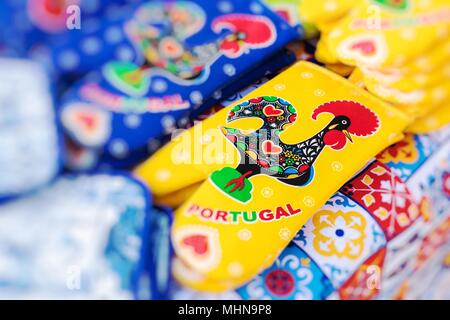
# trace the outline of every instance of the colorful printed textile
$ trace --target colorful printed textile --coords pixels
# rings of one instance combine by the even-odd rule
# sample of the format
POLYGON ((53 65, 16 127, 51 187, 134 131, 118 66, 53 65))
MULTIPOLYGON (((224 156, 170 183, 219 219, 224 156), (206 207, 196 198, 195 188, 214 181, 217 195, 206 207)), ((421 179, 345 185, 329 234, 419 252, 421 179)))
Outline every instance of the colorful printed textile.
MULTIPOLYGON (((76 61, 88 61, 93 65, 83 67, 102 69, 74 85, 65 96, 60 112, 62 124, 67 134, 76 144, 119 160, 134 152, 143 152, 150 142, 172 132, 178 120, 192 112, 197 114, 212 104, 210 100, 225 97, 253 82, 257 77, 251 75, 252 70, 268 64, 276 70, 293 61, 276 55, 286 55, 282 49, 284 45, 298 37, 297 32, 279 17, 257 1, 246 2, 236 1, 226 2, 230 5, 225 8, 218 4, 207 1, 180 1, 170 2, 152 1, 139 6, 133 13, 118 21, 104 22, 104 28, 124 26, 124 44, 101 50, 101 55, 110 54, 127 45, 130 55, 125 58, 120 57, 101 66, 102 62, 117 58, 113 56, 84 59, 80 57, 76 61)), ((55 54, 78 49, 55 47, 55 54)), ((66 46, 82 42, 72 38, 66 46)), ((73 65, 76 70, 83 69, 81 65, 73 65)), ((89 34, 82 34, 83 39, 88 38, 89 34)), ((54 61, 60 61, 55 56, 54 61)), ((256 76, 263 70, 258 70, 256 76)))
POLYGON ((318 60, 328 65, 341 64, 356 68, 361 75, 361 81, 368 91, 390 103, 409 115, 412 123, 418 120, 421 124, 411 124, 410 132, 428 132, 444 127, 450 119, 449 99, 450 85, 449 79, 450 69, 448 62, 450 55, 450 6, 447 0, 414 1, 410 0, 397 1, 375 0, 362 0, 357 2, 346 0, 335 1, 323 0, 302 0, 298 9, 302 19, 317 26, 321 32, 316 54, 318 60), (430 113, 436 113, 440 115, 430 118, 430 113))
POLYGON ((221 291, 242 285, 272 263, 298 230, 343 183, 354 174, 371 158, 401 137, 401 127, 407 121, 402 114, 324 68, 305 62, 299 62, 237 102, 181 134, 160 150, 135 170, 136 175, 146 182, 157 197, 164 197, 194 185, 198 187, 177 210, 172 231, 172 241, 182 269, 175 269, 175 275, 182 284, 204 291, 221 291))
POLYGON ((203 102, 201 108, 194 109, 190 108, 179 113, 176 118, 169 115, 170 113, 161 112, 166 115, 161 117, 157 114, 136 114, 132 112, 124 113, 124 123, 115 125, 112 121, 111 125, 114 125, 115 134, 132 139, 137 139, 130 133, 136 130, 148 135, 148 141, 141 146, 134 150, 130 150, 125 142, 122 148, 113 145, 108 149, 103 149, 95 147, 89 147, 81 145, 76 141, 66 135, 66 150, 67 148, 66 161, 67 165, 71 170, 80 171, 93 170, 99 168, 129 169, 146 159, 169 139, 174 130, 187 128, 190 123, 200 117, 199 114, 224 100, 225 97, 230 97, 226 100, 232 99, 235 94, 241 89, 243 85, 258 81, 262 78, 274 75, 277 71, 282 69, 295 61, 295 55, 293 51, 289 50, 284 50, 268 61, 260 65, 253 71, 248 74, 242 76, 239 81, 231 84, 220 92, 221 94, 214 95, 207 101, 203 102), (162 132, 158 133, 146 127, 144 123, 148 123, 154 120, 158 122, 158 118, 164 128, 162 132))
MULTIPOLYGON (((277 259, 275 263, 247 284, 237 290, 211 296, 215 298, 252 299, 414 299, 425 298, 444 299, 448 294, 448 272, 450 245, 450 194, 448 185, 450 181, 450 128, 433 135, 407 135, 404 140, 388 148, 350 180, 307 222, 277 259)), ((205 294, 186 289, 179 289, 174 291, 174 298, 203 298, 205 294)))
POLYGON ((232 299, 243 300, 450 299, 450 110, 449 106, 450 10, 448 0, 218 0, 0 0, 0 299, 232 299))

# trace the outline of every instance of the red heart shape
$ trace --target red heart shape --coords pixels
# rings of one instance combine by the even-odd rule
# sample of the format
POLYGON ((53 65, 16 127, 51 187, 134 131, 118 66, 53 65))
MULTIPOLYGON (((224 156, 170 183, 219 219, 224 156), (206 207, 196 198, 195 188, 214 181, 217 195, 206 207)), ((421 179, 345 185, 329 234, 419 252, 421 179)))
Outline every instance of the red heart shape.
POLYGON ((249 100, 249 102, 254 103, 258 103, 262 101, 264 99, 261 97, 256 97, 258 98, 253 98, 249 100))
POLYGON ((301 174, 302 173, 310 168, 310 166, 306 164, 301 165, 298 169, 298 172, 301 174))
POLYGON ((227 135, 227 137, 226 135, 227 139, 234 143, 237 141, 237 137, 234 135, 227 135))
POLYGON ((376 49, 376 47, 374 43, 370 40, 363 40, 352 45, 351 48, 355 50, 360 50, 363 54, 367 55, 371 55, 375 53, 376 49))
POLYGON ((282 152, 283 151, 281 147, 277 145, 275 145, 271 140, 267 140, 262 143, 262 148, 264 153, 267 154, 278 154, 282 152))
POLYGON ((183 239, 183 241, 182 241, 184 245, 192 247, 195 253, 199 255, 203 255, 208 252, 208 244, 207 237, 203 235, 192 235, 183 239))
POLYGON ((88 130, 94 130, 97 124, 97 120, 95 116, 96 115, 81 113, 77 115, 77 117, 81 125, 82 125, 88 130))
POLYGON ((278 116, 283 114, 284 112, 285 111, 276 108, 272 105, 266 105, 268 106, 264 107, 263 111, 266 116, 278 116))

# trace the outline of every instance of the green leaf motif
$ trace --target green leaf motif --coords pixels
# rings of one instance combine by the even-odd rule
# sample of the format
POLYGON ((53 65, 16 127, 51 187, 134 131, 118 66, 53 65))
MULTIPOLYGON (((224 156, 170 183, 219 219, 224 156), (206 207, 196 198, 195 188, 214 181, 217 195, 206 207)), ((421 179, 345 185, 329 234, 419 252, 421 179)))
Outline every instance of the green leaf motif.
POLYGON ((409 5, 409 0, 374 0, 374 2, 381 5, 391 9, 402 11, 404 11, 408 9, 410 4, 409 5))
POLYGON ((233 186, 225 187, 231 180, 241 177, 243 175, 235 169, 229 167, 225 167, 221 169, 212 173, 210 177, 213 184, 217 186, 220 190, 231 197, 240 202, 245 203, 251 199, 251 192, 253 188, 251 182, 247 179, 244 180, 244 188, 241 190, 235 190, 234 192, 230 192, 233 186))

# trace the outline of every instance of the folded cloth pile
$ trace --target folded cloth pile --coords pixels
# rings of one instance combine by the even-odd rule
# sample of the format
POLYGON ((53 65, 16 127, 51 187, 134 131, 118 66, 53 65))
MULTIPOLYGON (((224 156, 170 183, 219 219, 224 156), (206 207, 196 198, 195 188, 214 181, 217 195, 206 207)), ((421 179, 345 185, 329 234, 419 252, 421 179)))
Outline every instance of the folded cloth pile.
POLYGON ((299 6, 301 16, 304 20, 316 25, 321 32, 316 54, 317 60, 330 65, 346 65, 354 68, 363 84, 371 93, 393 104, 411 117, 421 121, 411 126, 410 131, 418 132, 441 127, 450 120, 449 102, 450 82, 450 66, 447 62, 450 57, 450 6, 447 0, 415 1, 410 0, 396 1, 366 0, 357 2, 349 1, 319 0, 303 0, 299 6))
POLYGON ((417 1, 334 1, 284 0, 220 1, 192 0, 156 1, 132 0, 5 0, 0 6, 0 81, 0 295, 5 298, 138 299, 188 298, 275 299, 375 299, 448 298, 450 279, 450 139, 447 66, 449 7, 443 0, 417 1))
POLYGON ((100 30, 90 31, 81 30, 69 35, 65 43, 57 45, 52 51, 54 61, 67 61, 64 57, 69 51, 79 63, 72 65, 74 70, 95 68, 97 70, 73 85, 63 98, 60 111, 63 126, 72 143, 91 155, 91 163, 85 163, 82 169, 90 169, 103 163, 118 167, 129 167, 147 156, 149 143, 171 133, 181 119, 188 118, 214 104, 217 99, 224 98, 260 78, 268 71, 277 70, 293 62, 294 56, 287 53, 282 47, 300 36, 297 32, 273 12, 257 1, 248 2, 230 1, 225 5, 217 5, 208 1, 178 1, 174 2, 152 1, 141 4, 133 11, 117 19, 103 21, 100 30), (121 40, 112 42, 98 37, 118 28, 121 33, 121 40), (97 51, 91 52, 91 47, 81 45, 94 39, 98 42, 97 51))

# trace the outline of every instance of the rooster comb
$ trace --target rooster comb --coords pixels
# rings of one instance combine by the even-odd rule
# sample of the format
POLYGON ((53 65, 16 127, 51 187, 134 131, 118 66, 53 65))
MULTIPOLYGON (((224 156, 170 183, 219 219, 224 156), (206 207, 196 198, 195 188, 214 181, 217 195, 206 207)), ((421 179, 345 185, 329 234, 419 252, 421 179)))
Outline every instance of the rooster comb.
POLYGON ((315 121, 318 115, 325 113, 329 113, 335 116, 344 116, 350 119, 351 124, 348 129, 348 132, 357 136, 368 136, 374 134, 378 130, 380 123, 378 116, 373 111, 361 104, 353 101, 341 100, 331 101, 318 106, 313 112, 312 117, 315 121))

